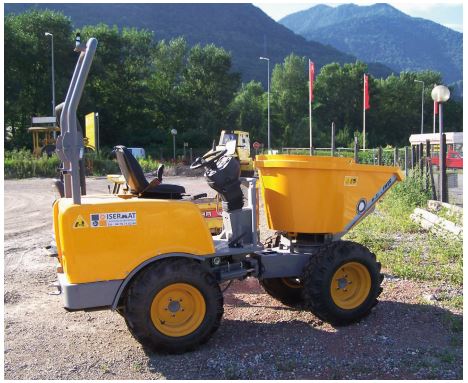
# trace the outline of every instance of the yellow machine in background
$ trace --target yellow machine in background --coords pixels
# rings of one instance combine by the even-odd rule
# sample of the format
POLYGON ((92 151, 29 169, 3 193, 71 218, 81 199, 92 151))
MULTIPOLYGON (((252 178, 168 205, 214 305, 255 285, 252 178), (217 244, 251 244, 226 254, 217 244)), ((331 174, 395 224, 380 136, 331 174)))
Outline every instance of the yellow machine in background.
POLYGON ((86 137, 84 137, 84 146, 94 151, 98 148, 98 141, 97 139, 99 135, 97 126, 96 122, 97 118, 97 113, 91 112, 85 116, 85 125, 86 137))
POLYGON ((55 151, 56 145, 56 140, 55 136, 57 132, 60 132, 60 128, 56 124, 56 117, 32 117, 32 122, 34 126, 32 126, 27 130, 32 134, 33 142, 33 152, 34 156, 39 157, 45 154, 50 157, 55 151))
POLYGON ((235 154, 240 161, 241 171, 241 176, 246 177, 250 177, 254 175, 253 159, 251 158, 251 154, 250 147, 251 149, 249 133, 244 131, 234 130, 236 131, 223 130, 221 133, 219 143, 216 147, 216 151, 225 148, 226 143, 232 140, 236 140, 236 150, 235 154))
POLYGON ((51 155, 55 152, 55 145, 56 141, 52 134, 55 132, 59 132, 61 129, 55 126, 53 127, 32 127, 28 128, 28 132, 32 133, 33 139, 33 153, 36 157, 40 157, 44 154, 51 155))
MULTIPOLYGON (((33 140, 33 152, 34 156, 39 157, 46 153, 49 157, 55 153, 56 145, 56 139, 55 135, 60 132, 60 128, 56 123, 56 117, 33 117, 32 120, 35 125, 27 129, 32 134, 33 140)), ((96 121, 96 113, 88 113, 85 117, 86 127, 86 135, 83 139, 85 147, 95 152, 98 144, 97 136, 98 138, 97 128, 95 123, 96 121)))

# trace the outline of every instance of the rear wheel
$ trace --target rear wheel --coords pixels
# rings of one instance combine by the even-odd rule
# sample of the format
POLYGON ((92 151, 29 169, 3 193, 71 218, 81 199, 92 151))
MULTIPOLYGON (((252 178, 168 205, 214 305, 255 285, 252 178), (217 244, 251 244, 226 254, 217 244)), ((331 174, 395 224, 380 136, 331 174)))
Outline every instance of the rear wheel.
POLYGON ((297 278, 271 278, 267 279, 260 280, 260 283, 264 289, 268 294, 282 303, 288 306, 296 306, 302 303, 303 301, 302 293, 303 287, 301 280, 297 278))
POLYGON ((219 326, 223 311, 223 298, 218 284, 213 275, 195 261, 188 259, 168 259, 154 263, 142 271, 131 284, 125 298, 125 316, 128 327, 136 339, 145 346, 157 351, 163 351, 173 353, 178 353, 190 350, 207 341, 219 326))
POLYGON ((359 244, 347 241, 339 241, 323 247, 316 255, 312 257, 309 264, 305 269, 303 277, 303 295, 305 303, 312 312, 320 318, 335 325, 342 325, 354 322, 366 316, 377 302, 377 298, 382 290, 380 286, 384 276, 380 273, 381 267, 374 254, 365 247, 359 244))

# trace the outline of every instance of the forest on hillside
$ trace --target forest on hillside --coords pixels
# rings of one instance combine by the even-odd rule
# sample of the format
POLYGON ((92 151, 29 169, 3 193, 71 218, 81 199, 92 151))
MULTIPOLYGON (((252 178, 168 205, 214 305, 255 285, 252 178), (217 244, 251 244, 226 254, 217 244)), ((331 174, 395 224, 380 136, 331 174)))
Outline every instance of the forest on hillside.
MULTIPOLYGON (((155 41, 153 33, 147 30, 114 27, 100 24, 81 27, 82 40, 95 36, 99 42, 96 55, 77 115, 83 124, 84 115, 93 111, 100 114, 101 145, 110 147, 117 144, 150 148, 170 146, 172 141, 170 130, 174 128, 178 130, 178 139, 196 148, 208 148, 222 129, 240 129, 249 131, 254 141, 266 142, 267 127, 267 95, 265 87, 257 81, 241 83, 241 74, 232 70, 232 55, 222 47, 213 44, 189 46, 183 38, 155 41)), ((63 100, 77 57, 73 50, 75 33, 70 20, 61 13, 50 11, 29 11, 22 14, 5 16, 4 38, 5 54, 5 113, 4 124, 6 149, 30 147, 32 139, 27 132, 32 116, 47 116, 51 114, 51 101, 50 40, 43 36, 46 31, 54 34, 56 92, 57 104, 63 100)), ((367 145, 407 145, 409 135, 420 131, 421 107, 421 84, 414 80, 425 81, 425 132, 432 132, 432 102, 430 94, 433 84, 441 84, 441 73, 425 71, 421 72, 405 72, 382 79, 369 78, 371 108, 366 113, 367 145)), ((349 146, 362 129, 363 74, 368 72, 368 66, 360 61, 352 64, 331 63, 322 67, 315 79, 315 99, 313 105, 314 145, 320 147, 329 146, 331 122, 336 124, 338 146, 349 146)), ((271 126, 273 147, 307 147, 309 142, 308 125, 308 83, 307 58, 291 54, 271 69, 271 126)), ((462 129, 462 104, 451 99, 444 107, 445 131, 458 131, 462 129)))

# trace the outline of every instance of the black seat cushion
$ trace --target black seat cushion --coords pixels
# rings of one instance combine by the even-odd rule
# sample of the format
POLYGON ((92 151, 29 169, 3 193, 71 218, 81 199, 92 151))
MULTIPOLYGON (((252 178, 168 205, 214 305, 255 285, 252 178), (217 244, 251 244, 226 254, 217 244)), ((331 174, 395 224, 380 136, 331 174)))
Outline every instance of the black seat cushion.
POLYGON ((114 147, 115 154, 121 171, 129 187, 132 194, 141 195, 142 198, 181 199, 184 192, 185 194, 185 188, 179 185, 161 184, 146 190, 149 184, 140 165, 131 152, 124 146, 120 145, 114 147))
POLYGON ((169 199, 181 199, 184 192, 185 194, 185 188, 179 185, 167 184, 161 184, 148 189, 143 192, 141 197, 144 198, 169 199))

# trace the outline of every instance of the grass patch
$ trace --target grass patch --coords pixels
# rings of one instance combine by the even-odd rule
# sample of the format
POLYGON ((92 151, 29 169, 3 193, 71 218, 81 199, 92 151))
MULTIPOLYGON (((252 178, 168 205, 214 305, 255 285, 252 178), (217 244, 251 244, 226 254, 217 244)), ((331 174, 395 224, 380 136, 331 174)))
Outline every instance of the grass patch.
POLYGON ((424 190, 425 181, 416 168, 412 174, 393 188, 378 205, 375 212, 354 228, 346 237, 351 240, 361 243, 368 247, 376 254, 383 266, 393 274, 403 278, 430 281, 444 281, 456 286, 461 286, 463 282, 463 241, 452 237, 445 237, 437 236, 422 229, 409 218, 415 207, 425 206, 430 196, 424 190))
POLYGON ((463 295, 449 296, 445 294, 439 294, 438 297, 441 302, 446 306, 454 309, 461 310, 463 309, 463 295))
POLYGON ((445 219, 459 226, 463 226, 463 215, 458 213, 456 213, 447 208, 443 206, 436 214, 440 217, 445 219))
POLYGON ((5 179, 18 178, 43 177, 54 177, 58 175, 58 169, 60 165, 59 159, 55 156, 48 158, 45 154, 41 157, 35 158, 29 150, 14 150, 12 151, 5 151, 4 162, 4 175, 5 179))
POLYGON ((450 343, 452 347, 463 347, 463 317, 460 315, 458 315, 448 312, 444 314, 443 319, 446 325, 451 332, 450 343))

